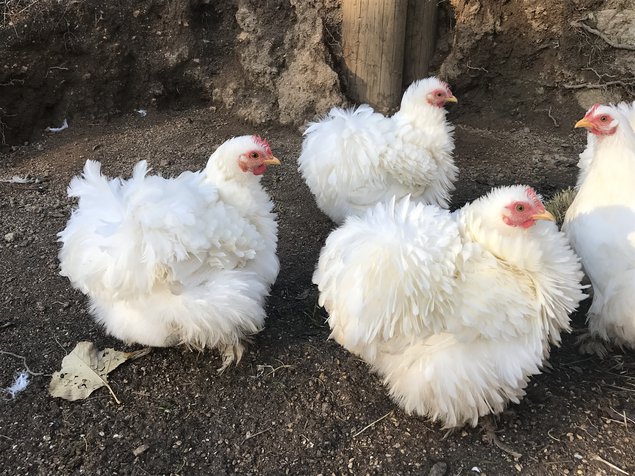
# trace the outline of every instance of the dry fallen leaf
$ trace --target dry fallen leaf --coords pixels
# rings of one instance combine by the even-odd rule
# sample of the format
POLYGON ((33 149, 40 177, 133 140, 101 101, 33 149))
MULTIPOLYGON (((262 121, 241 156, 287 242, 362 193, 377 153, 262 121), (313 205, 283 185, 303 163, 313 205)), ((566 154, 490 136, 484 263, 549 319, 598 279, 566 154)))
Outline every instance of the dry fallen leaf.
POLYGON ((121 403, 108 383, 107 375, 125 361, 141 357, 150 353, 150 348, 146 348, 133 352, 122 352, 109 348, 99 351, 92 342, 78 342, 73 351, 64 357, 61 370, 53 374, 49 387, 49 393, 53 396, 73 401, 86 398, 95 390, 103 386, 107 387, 117 403, 121 403))

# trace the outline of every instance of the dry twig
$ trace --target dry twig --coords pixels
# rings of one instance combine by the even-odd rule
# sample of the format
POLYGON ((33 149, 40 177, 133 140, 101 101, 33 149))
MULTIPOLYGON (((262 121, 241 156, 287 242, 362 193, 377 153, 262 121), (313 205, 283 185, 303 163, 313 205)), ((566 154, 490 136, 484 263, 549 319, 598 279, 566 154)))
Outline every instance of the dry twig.
POLYGON ((292 368, 292 365, 282 364, 281 362, 281 365, 275 368, 271 365, 265 364, 261 365, 257 365, 257 370, 258 374, 255 376, 257 377, 264 376, 262 377, 267 377, 271 375, 275 377, 275 373, 279 370, 283 368, 292 368), (267 368, 271 369, 268 373, 264 374, 264 369, 265 369, 267 368))
POLYGON ((635 421, 627 416, 625 409, 624 411, 623 409, 622 413, 618 412, 618 411, 611 407, 609 407, 611 411, 620 416, 623 418, 623 422, 625 427, 628 427, 627 422, 629 421, 634 424, 635 424, 635 421))
POLYGON ((269 428, 262 430, 253 434, 252 435, 249 431, 246 435, 241 444, 245 443, 246 441, 262 434, 271 430, 272 429, 270 426, 269 428))
POLYGON ((568 83, 562 85, 566 89, 600 89, 605 88, 611 86, 616 86, 616 85, 624 87, 635 86, 635 79, 627 81, 619 80, 609 81, 605 83, 590 83, 572 84, 568 83))
POLYGON ((555 127, 557 128, 561 125, 559 123, 553 115, 552 116, 551 110, 552 110, 551 106, 550 106, 547 112, 547 113, 549 117, 553 122, 555 127))
POLYGON ((550 432, 554 429, 552 428, 547 431, 547 435, 553 440, 557 442, 561 442, 561 440, 551 435, 551 433, 550 432))
POLYGON ((584 23, 580 21, 575 20, 570 23, 573 27, 580 28, 588 32, 597 36, 614 48, 619 49, 623 49, 631 51, 635 51, 635 46, 630 45, 626 44, 618 43, 614 41, 598 30, 591 27, 584 23))
POLYGON ((592 459, 603 463, 607 465, 616 471, 620 473, 628 476, 630 474, 612 463, 602 458, 598 455, 594 455, 593 454, 592 459))
POLYGON ((488 73, 489 71, 483 67, 475 67, 471 66, 468 62, 468 64, 466 64, 466 68, 472 70, 477 70, 482 71, 488 73))
POLYGON ((35 372, 31 371, 27 363, 26 358, 26 357, 6 351, 0 350, 0 354, 8 355, 22 360, 25 368, 27 372, 28 373, 32 376, 41 376, 45 374, 41 372, 35 372))
POLYGON ((357 432, 351 437, 354 438, 384 419, 393 413, 393 409, 383 416, 372 422, 357 432))

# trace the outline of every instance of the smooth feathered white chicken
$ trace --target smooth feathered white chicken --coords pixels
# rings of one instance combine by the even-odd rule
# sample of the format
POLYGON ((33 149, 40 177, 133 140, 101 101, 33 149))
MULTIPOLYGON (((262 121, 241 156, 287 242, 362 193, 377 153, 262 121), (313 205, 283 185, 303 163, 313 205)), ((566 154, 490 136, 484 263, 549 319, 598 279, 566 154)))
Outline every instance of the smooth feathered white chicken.
POLYGON ((186 172, 175 178, 147 175, 148 167, 144 160, 137 164, 130 179, 110 179, 101 174, 99 162, 87 161, 82 176, 71 181, 67 194, 80 200, 65 229, 59 233, 61 274, 69 278, 73 286, 89 296, 91 314, 112 335, 126 342, 160 347, 182 344, 197 348, 218 347, 224 357, 222 369, 242 357, 244 340, 261 329, 265 320, 264 301, 278 273, 277 244, 277 225, 272 202, 259 182, 268 165, 279 164, 266 141, 255 136, 242 136, 227 141, 212 154, 204 171, 186 172))
POLYGON ((583 340, 581 351, 605 355, 606 349, 601 341, 614 342, 621 346, 635 348, 635 243, 635 133, 625 113, 628 109, 595 104, 575 126, 584 127, 596 138, 593 153, 577 194, 566 214, 563 229, 582 261, 583 267, 593 286, 593 301, 588 313, 588 324, 591 337, 600 339, 583 340))
MULTIPOLYGON (((577 165, 580 170, 577 178, 576 188, 579 188, 582 183, 585 179, 591 162, 595 152, 596 136, 595 134, 589 131, 587 134, 587 144, 585 149, 579 156, 579 160, 577 165)), ((624 102, 620 103, 616 106, 618 111, 625 117, 630 124, 631 128, 635 130, 635 101, 631 104, 624 102)))
POLYGON ((390 118, 376 112, 367 104, 348 110, 333 108, 323 120, 311 124, 305 132, 301 155, 298 160, 300 172, 315 197, 318 207, 336 223, 341 223, 348 215, 359 215, 378 202, 410 195, 413 201, 436 204, 447 209, 458 172, 453 160, 453 126, 446 121, 445 103, 457 101, 446 83, 433 77, 414 82, 404 93, 399 111, 390 118))
POLYGON ((319 303, 328 311, 331 337, 351 352, 360 356, 382 376, 394 400, 407 412, 426 416, 448 427, 477 423, 480 416, 500 413, 509 401, 518 402, 523 395, 529 376, 537 373, 549 353, 550 344, 559 344, 561 331, 569 329, 569 316, 582 298, 580 264, 565 237, 552 222, 544 221, 553 219, 530 186, 500 187, 453 213, 431 205, 415 204, 408 198, 379 204, 361 217, 351 217, 329 236, 321 253, 314 280, 320 291, 319 303))

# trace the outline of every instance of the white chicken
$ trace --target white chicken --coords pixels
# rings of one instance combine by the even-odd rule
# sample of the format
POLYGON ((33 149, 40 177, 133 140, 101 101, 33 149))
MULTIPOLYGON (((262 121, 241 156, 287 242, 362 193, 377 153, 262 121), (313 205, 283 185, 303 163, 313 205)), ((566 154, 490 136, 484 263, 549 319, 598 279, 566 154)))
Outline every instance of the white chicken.
POLYGON ((577 194, 566 214, 563 229, 580 258, 593 287, 593 300, 587 316, 590 338, 582 339, 580 351, 604 356, 607 351, 605 343, 614 342, 621 346, 635 348, 635 235, 635 132, 624 113, 629 111, 624 107, 614 107, 595 104, 575 126, 584 127, 596 138, 593 153, 577 194))
POLYGON ((435 204, 447 209, 458 172, 453 160, 453 126, 446 121, 445 103, 457 101, 446 83, 432 77, 411 84, 402 97, 400 110, 390 118, 377 113, 367 104, 348 110, 333 108, 323 120, 310 124, 306 131, 298 163, 300 172, 315 197, 318 207, 335 222, 339 224, 349 215, 360 215, 368 208, 395 195, 398 199, 410 193, 413 201, 435 204))
POLYGON ((413 203, 408 197, 379 204, 361 217, 351 217, 330 235, 321 253, 314 280, 320 291, 320 303, 327 311, 331 337, 351 352, 360 356, 381 375, 394 400, 407 412, 426 416, 448 427, 476 424, 480 417, 501 412, 509 401, 518 402, 531 375, 536 374, 549 353, 550 344, 559 344, 561 331, 569 329, 569 315, 583 298, 580 263, 565 238, 553 223, 536 220, 553 220, 532 188, 518 185, 500 188, 452 213, 434 206, 413 203))
MULTIPOLYGON (((596 135, 589 131, 587 134, 587 144, 585 149, 579 156, 579 160, 577 165, 580 170, 577 178, 576 188, 579 188, 582 183, 585 179, 595 151, 596 135)), ((630 124, 631 128, 635 130, 635 101, 630 104, 624 102, 620 103, 615 107, 624 115, 630 124)))
POLYGON ((218 347, 223 357, 222 371, 233 361, 239 362, 244 350, 243 341, 261 329, 265 320, 264 300, 277 276, 280 265, 276 256, 277 225, 272 202, 259 182, 268 165, 279 164, 266 141, 256 136, 243 136, 228 140, 212 154, 204 170, 184 173, 175 178, 148 175, 147 162, 137 163, 130 180, 110 179, 101 174, 99 162, 87 161, 82 176, 73 178, 68 189, 69 196, 79 198, 79 202, 64 230, 59 233, 61 274, 69 278, 73 286, 89 296, 91 314, 108 333, 126 342, 160 347, 182 344, 197 348, 218 347))

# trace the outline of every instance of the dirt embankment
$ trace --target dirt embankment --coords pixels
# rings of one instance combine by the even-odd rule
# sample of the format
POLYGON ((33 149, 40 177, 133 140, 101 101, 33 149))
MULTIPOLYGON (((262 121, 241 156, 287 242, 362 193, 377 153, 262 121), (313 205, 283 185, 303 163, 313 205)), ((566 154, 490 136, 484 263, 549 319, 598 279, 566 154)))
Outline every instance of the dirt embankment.
MULTIPOLYGON (((90 0, 74 2, 15 0, 5 3, 0 34, 2 53, 0 64, 0 143, 20 144, 49 126, 62 124, 63 119, 94 121, 142 108, 178 107, 206 103, 255 124, 276 123, 299 125, 332 107, 345 103, 346 84, 341 84, 340 0, 280 0, 264 2, 245 0, 176 2, 167 0, 106 3, 90 0)), ((571 120, 592 102, 625 99, 633 94, 635 58, 635 10, 629 0, 573 0, 569 2, 474 0, 453 0, 440 3, 437 49, 432 68, 450 81, 462 100, 459 114, 476 123, 482 115, 525 121, 547 129, 571 120)))
POLYGON ((482 110, 474 108, 467 113, 475 115, 491 113, 503 120, 518 119, 546 129, 563 122, 569 123, 581 112, 595 102, 617 101, 632 98, 635 92, 635 8, 631 0, 575 0, 564 2, 553 2, 541 0, 512 0, 503 2, 495 0, 451 0, 455 18, 450 51, 441 68, 441 73, 463 91, 463 99, 482 106, 482 110))
POLYGON ((337 24, 337 1, 307 2, 292 1, 262 2, 243 0, 220 2, 193 0, 189 2, 159 1, 102 3, 92 0, 78 2, 32 1, 7 2, 0 32, 1 55, 0 68, 0 143, 17 144, 30 139, 34 131, 69 120, 98 120, 139 108, 178 107, 208 102, 255 124, 273 121, 299 124, 307 117, 343 101, 337 75, 328 65, 330 58, 326 45, 327 23, 337 24))

